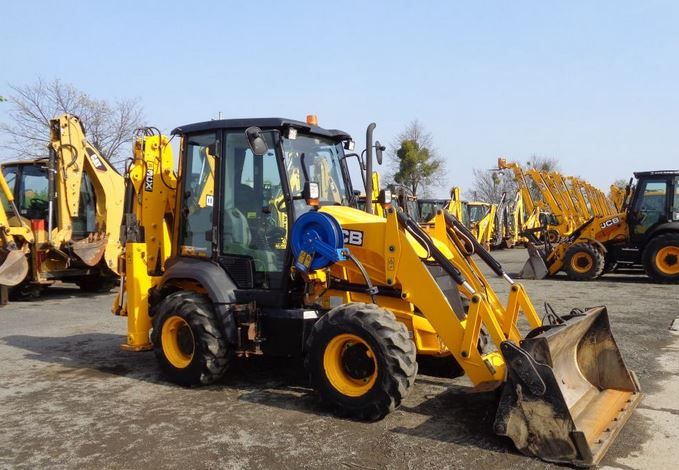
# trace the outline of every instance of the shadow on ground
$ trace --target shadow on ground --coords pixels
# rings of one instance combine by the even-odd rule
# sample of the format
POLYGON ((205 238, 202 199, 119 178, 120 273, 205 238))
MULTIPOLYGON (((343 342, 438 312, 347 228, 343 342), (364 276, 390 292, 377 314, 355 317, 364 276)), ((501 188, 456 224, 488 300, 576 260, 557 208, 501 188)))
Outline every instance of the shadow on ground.
MULTIPOLYGON (((471 388, 453 384, 448 380, 419 374, 415 387, 425 398, 413 405, 403 404, 399 411, 425 416, 426 420, 414 428, 392 427, 390 432, 504 452, 514 452, 510 442, 495 435, 492 428, 497 401, 496 392, 470 392, 471 388)), ((26 351, 26 359, 62 366, 70 370, 61 373, 76 373, 80 376, 99 377, 103 374, 123 377, 181 390, 181 387, 165 381, 158 370, 153 352, 135 353, 120 350, 120 345, 126 340, 123 335, 93 333, 59 337, 47 337, 16 335, 0 338, 0 343, 26 351)), ((225 378, 216 384, 202 388, 209 391, 230 390, 237 392, 238 400, 284 410, 291 410, 324 417, 332 416, 309 387, 302 360, 266 357, 235 358, 232 366, 225 378)))
POLYGON ((111 292, 103 293, 97 293, 84 291, 72 284, 60 284, 41 288, 36 296, 18 294, 10 292, 10 301, 25 304, 47 302, 51 300, 86 298, 107 297, 111 295, 111 292))
MULTIPOLYGON (((585 282, 596 283, 626 283, 645 284, 654 284, 654 282, 646 275, 637 271, 632 271, 630 272, 606 274, 592 281, 572 281, 563 273, 559 273, 553 276, 547 277, 541 280, 550 281, 561 281, 571 283, 585 282)), ((520 277, 518 273, 509 273, 509 276, 516 280, 521 281, 527 280, 520 277)))

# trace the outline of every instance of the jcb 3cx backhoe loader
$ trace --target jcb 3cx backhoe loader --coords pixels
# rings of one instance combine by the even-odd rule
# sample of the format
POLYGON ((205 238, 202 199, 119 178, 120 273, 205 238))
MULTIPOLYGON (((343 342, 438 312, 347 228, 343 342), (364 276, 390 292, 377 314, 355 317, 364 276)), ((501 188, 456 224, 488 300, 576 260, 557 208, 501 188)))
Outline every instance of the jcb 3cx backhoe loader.
POLYGON ((592 217, 561 242, 554 245, 546 244, 542 249, 533 251, 528 263, 532 265, 541 264, 545 267, 536 271, 553 275, 563 270, 569 279, 590 281, 614 269, 616 265, 641 266, 652 280, 659 283, 679 283, 679 170, 638 172, 634 174, 637 180, 634 190, 628 185, 622 212, 612 215, 601 215, 592 217))
POLYGON ((58 280, 75 283, 83 290, 93 292, 108 292, 117 282, 117 262, 121 249, 119 237, 123 211, 124 178, 86 139, 83 126, 77 117, 66 114, 50 121, 50 133, 49 158, 2 163, 3 178, 1 182, 4 198, 4 219, 0 214, 0 224, 5 234, 1 242, 7 260, 13 260, 12 276, 0 275, 0 283, 13 287, 12 292, 16 297, 37 296, 41 289, 58 280))
MULTIPOLYGON (((523 287, 512 280, 460 222, 442 210, 426 228, 390 205, 385 190, 379 194, 386 218, 351 207, 354 194, 343 154, 350 135, 294 120, 267 118, 212 121, 182 126, 172 132, 180 137, 181 157, 176 178, 168 138, 148 132, 136 142, 125 195, 125 249, 121 257, 122 289, 113 306, 114 313, 128 316, 127 350, 153 350, 166 377, 182 385, 212 384, 226 374, 233 355, 304 355, 311 385, 333 410, 356 419, 380 419, 398 406, 414 384, 418 355, 458 363, 474 384, 502 389, 494 427, 498 434, 510 437, 521 451, 545 460, 587 466, 598 462, 640 400, 638 383, 625 365, 611 332, 604 306, 541 322, 523 287), (510 285, 509 299, 503 305, 475 263, 474 252, 510 285), (532 328, 525 336, 516 325, 521 312, 532 328), (302 190, 291 190, 290 175, 302 174, 302 190), (486 331, 493 346, 484 348, 481 331, 486 331)), ((366 158, 372 158, 373 143, 368 138, 366 158)))

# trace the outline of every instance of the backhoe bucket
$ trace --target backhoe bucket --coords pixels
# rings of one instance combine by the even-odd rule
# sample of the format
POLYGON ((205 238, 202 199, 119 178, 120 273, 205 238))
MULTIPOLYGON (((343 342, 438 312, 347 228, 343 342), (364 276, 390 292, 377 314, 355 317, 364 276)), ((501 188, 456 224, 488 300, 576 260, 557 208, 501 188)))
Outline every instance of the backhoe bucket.
POLYGON ((529 258, 522 269, 519 275, 520 279, 542 279, 546 277, 548 273, 548 270, 542 255, 540 252, 532 243, 528 242, 526 246, 528 252, 529 258))
POLYGON ((72 241, 71 246, 73 251, 83 263, 89 266, 96 266, 102 258, 106 250, 107 238, 105 237, 97 238, 91 237, 76 241, 72 241))
POLYGON ((510 437, 521 452, 547 461, 587 467, 599 462, 641 399, 638 383, 634 374, 627 369, 611 332, 606 307, 589 309, 584 315, 574 316, 561 325, 539 328, 528 334, 519 346, 506 340, 500 346, 507 365, 507 380, 503 389, 495 421, 496 434, 510 437))
POLYGON ((15 250, 7 250, 3 260, 0 263, 0 285, 10 286, 15 286, 22 282, 26 277, 29 270, 29 266, 26 254, 22 251, 14 249, 15 250))

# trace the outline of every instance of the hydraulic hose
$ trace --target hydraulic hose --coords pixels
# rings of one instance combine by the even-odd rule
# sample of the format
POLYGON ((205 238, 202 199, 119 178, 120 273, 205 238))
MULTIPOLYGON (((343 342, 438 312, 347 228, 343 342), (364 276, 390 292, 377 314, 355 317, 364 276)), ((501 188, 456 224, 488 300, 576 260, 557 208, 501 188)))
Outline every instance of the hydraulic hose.
POLYGON ((445 211, 443 211, 447 225, 448 225, 463 233, 471 242, 474 247, 474 250, 479 256, 493 271, 498 277, 505 277, 507 275, 502 266, 478 241, 474 236, 457 218, 445 211))
POLYGON ((431 239, 414 220, 401 211, 397 209, 397 218, 401 226, 418 240, 423 246, 429 252, 431 256, 442 268, 458 285, 463 286, 470 292, 474 292, 473 287, 467 283, 462 274, 450 261, 435 245, 431 239))

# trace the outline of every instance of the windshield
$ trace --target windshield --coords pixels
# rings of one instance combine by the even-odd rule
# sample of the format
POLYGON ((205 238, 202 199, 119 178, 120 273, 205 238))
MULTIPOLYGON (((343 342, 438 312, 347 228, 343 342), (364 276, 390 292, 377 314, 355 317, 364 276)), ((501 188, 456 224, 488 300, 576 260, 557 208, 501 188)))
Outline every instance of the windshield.
POLYGON ((485 217, 489 210, 489 206, 482 204, 468 204, 468 211, 469 221, 472 223, 477 223, 485 217))
POLYGON ((296 139, 283 139, 283 148, 286 170, 292 195, 297 195, 301 192, 306 179, 319 184, 320 205, 349 205, 348 192, 345 184, 341 162, 343 155, 343 149, 341 144, 318 136, 298 135, 296 139))

